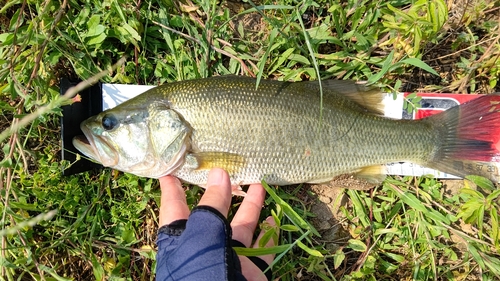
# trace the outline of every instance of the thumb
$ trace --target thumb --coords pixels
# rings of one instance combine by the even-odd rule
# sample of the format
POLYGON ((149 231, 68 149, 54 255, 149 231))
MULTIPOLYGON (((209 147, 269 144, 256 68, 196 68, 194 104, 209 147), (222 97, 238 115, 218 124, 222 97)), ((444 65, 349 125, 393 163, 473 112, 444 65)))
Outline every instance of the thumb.
POLYGON ((220 168, 213 168, 209 173, 205 193, 198 204, 213 207, 226 217, 228 212, 231 201, 231 185, 228 173, 220 168))

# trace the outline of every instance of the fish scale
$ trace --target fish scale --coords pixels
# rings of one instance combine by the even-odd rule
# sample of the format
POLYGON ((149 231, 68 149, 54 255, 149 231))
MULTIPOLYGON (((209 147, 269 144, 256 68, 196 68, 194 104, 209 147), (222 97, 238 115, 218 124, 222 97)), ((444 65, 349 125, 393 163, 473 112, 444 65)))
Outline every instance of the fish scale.
MULTIPOLYGON (((321 118, 320 100, 319 91, 307 93, 301 89, 284 88, 281 83, 261 83, 257 90, 243 92, 236 97, 228 91, 235 88, 255 89, 255 81, 251 79, 236 83, 225 91, 215 83, 230 84, 223 78, 195 92, 181 91, 173 92, 166 98, 172 101, 171 107, 182 115, 195 130, 193 134, 193 142, 200 151, 221 151, 243 155, 246 165, 231 175, 234 183, 259 182, 264 176, 268 182, 281 185, 305 182, 324 182, 340 174, 351 172, 360 168, 402 159, 418 159, 422 153, 413 138, 432 142, 432 135, 415 127, 411 134, 416 136, 401 135, 404 131, 404 121, 395 122, 391 120, 368 114, 363 114, 354 111, 348 114, 335 108, 335 106, 346 108, 347 101, 334 101, 333 98, 342 99, 338 94, 333 94, 326 90, 321 118), (391 139, 405 150, 397 149, 391 139), (297 97, 290 103, 291 97, 297 97), (331 99, 326 95, 334 95, 331 99), (283 91, 278 94, 280 87, 283 91)), ((188 168, 179 170, 176 175, 188 182, 200 183, 204 181, 208 171, 194 171, 188 168)))
POLYGON ((381 164, 402 161, 411 162, 460 176, 473 174, 485 176, 495 181, 499 179, 498 164, 499 154, 493 141, 500 130, 499 95, 485 96, 431 117, 419 120, 393 120, 379 115, 379 106, 384 94, 351 81, 322 81, 323 93, 319 90, 319 82, 286 82, 262 80, 256 89, 256 79, 236 76, 224 76, 172 83, 154 88, 116 107, 84 121, 81 126, 86 138, 75 138, 74 145, 90 158, 114 168, 142 176, 155 177, 172 174, 189 183, 205 185, 210 168, 219 167, 227 169, 234 184, 256 183, 264 179, 270 184, 284 185, 298 183, 316 183, 328 181, 339 175, 356 173, 360 177, 373 182, 383 179, 381 164), (103 128, 102 123, 108 124, 108 128, 103 128))

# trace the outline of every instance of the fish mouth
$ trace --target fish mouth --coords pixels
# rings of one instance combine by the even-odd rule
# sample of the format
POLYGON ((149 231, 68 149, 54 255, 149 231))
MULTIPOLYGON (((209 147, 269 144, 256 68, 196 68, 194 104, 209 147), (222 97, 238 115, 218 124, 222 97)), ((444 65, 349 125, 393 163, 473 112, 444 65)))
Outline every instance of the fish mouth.
POLYGON ((86 156, 97 162, 101 163, 102 165, 107 167, 111 167, 117 164, 118 160, 116 156, 116 152, 113 151, 109 145, 107 145, 105 140, 101 137, 92 135, 83 125, 81 129, 85 135, 79 135, 74 137, 72 142, 76 149, 78 150, 86 156), (100 153, 99 150, 107 152, 105 153, 100 153))
POLYGON ((73 144, 76 148, 77 149, 86 156, 91 158, 94 160, 98 161, 97 156, 94 150, 94 147, 91 145, 89 140, 83 135, 79 135, 73 138, 73 144))
POLYGON ((99 161, 99 158, 95 151, 93 146, 87 138, 83 135, 78 135, 73 138, 73 144, 77 150, 78 150, 86 156, 96 161, 99 161))

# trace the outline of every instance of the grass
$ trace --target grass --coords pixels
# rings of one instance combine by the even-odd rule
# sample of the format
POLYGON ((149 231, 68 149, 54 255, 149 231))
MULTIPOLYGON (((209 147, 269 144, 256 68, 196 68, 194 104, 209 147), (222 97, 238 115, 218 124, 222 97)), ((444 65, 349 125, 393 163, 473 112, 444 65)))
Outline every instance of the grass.
MULTIPOLYGON (((101 72, 103 82, 159 85, 163 83, 215 75, 235 74, 292 81, 338 78, 367 80, 390 91, 413 91, 420 89, 448 92, 487 93, 499 91, 498 80, 500 76, 499 7, 495 1, 409 1, 343 1, 329 0, 236 2, 192 1, 44 1, 7 1, 0 10, 0 143, 2 150, 0 165, 1 226, 0 275, 3 280, 151 280, 154 275, 159 190, 157 181, 105 169, 68 177, 61 176, 61 169, 72 164, 59 160, 59 122, 61 101, 57 81, 62 77, 86 79, 101 72), (113 65, 123 57, 126 61, 114 70, 113 65), (23 117, 33 119, 23 125, 23 117)), ((281 229, 279 253, 273 269, 281 280, 495 280, 500 279, 499 186, 478 178, 463 181, 464 188, 450 191, 445 183, 429 178, 392 177, 371 191, 341 190, 342 206, 335 214, 333 226, 343 229, 336 239, 330 241, 315 222, 314 208, 319 202, 312 189, 305 187, 270 188, 264 216, 272 214, 279 220, 281 229)), ((197 187, 189 187, 186 192, 189 204, 195 205, 203 192, 197 187)))

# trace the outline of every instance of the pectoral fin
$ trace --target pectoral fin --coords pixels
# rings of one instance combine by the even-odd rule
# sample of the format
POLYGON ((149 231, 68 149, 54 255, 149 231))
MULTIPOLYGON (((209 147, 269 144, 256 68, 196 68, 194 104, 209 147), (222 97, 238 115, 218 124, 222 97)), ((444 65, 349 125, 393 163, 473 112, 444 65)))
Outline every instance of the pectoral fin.
POLYGON ((233 174, 239 171, 244 167, 245 163, 245 158, 242 156, 237 154, 225 152, 199 152, 199 153, 190 154, 196 158, 198 165, 197 170, 209 170, 216 167, 226 170, 229 174, 233 174))

